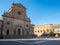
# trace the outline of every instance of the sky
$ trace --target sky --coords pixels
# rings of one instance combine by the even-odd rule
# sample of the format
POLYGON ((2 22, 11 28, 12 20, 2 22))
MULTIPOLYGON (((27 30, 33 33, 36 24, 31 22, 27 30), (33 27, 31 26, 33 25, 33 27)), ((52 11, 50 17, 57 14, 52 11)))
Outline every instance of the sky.
POLYGON ((3 11, 7 12, 10 8, 11 7, 13 2, 16 3, 20 3, 26 7, 26 15, 31 19, 31 23, 36 25, 47 24, 60 24, 60 0, 0 0, 0 18, 2 18, 2 14, 5 12, 3 11))

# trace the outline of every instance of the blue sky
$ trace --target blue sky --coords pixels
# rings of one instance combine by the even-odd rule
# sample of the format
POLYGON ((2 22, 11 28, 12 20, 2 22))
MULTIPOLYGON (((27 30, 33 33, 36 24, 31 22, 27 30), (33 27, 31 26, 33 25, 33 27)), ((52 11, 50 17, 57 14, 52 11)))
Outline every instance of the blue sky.
MULTIPOLYGON (((58 0, 14 0, 15 3, 20 3, 24 5, 27 9, 26 11, 28 12, 26 13, 28 17, 30 17, 32 23, 36 25, 45 24, 60 24, 60 1, 58 0)), ((6 11, 11 7, 13 0, 0 0, 0 18, 1 18, 4 11, 6 11)))

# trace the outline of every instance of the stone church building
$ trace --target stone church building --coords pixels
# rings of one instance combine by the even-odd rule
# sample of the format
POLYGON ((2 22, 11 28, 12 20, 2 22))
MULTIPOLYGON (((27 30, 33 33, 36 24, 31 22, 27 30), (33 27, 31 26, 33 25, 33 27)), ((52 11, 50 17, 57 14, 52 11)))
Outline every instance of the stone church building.
POLYGON ((15 35, 28 35, 33 33, 31 32, 33 32, 31 28, 32 26, 30 19, 30 18, 27 17, 26 12, 26 8, 22 5, 17 3, 13 3, 10 9, 6 12, 4 12, 3 16, 2 14, 3 17, 0 21, 0 34, 4 36, 15 35))

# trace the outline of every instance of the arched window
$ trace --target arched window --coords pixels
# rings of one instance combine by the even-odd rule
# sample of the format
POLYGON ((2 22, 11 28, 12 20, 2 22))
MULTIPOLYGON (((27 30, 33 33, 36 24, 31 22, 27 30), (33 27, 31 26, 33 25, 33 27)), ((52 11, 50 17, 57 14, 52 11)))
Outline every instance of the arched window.
POLYGON ((37 32, 36 30, 35 33, 37 32))
POLYGON ((49 32, 49 29, 47 29, 47 32, 49 32))
POLYGON ((39 29, 38 32, 39 34, 39 29))
POLYGON ((20 35, 20 27, 18 30, 18 35, 20 35))
POLYGON ((42 31, 45 33, 45 30, 42 31))
POLYGON ((41 31, 42 33, 42 30, 41 31))
POLYGON ((9 30, 7 30, 7 35, 9 35, 9 30))

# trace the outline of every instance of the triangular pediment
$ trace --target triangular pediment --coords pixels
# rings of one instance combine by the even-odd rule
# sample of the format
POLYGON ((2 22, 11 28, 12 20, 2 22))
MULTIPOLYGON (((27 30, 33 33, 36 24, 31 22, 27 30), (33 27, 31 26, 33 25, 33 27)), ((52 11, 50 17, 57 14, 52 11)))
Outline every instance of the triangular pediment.
POLYGON ((30 20, 26 15, 26 9, 23 5, 19 4, 12 4, 12 6, 6 13, 5 12, 3 16, 14 18, 23 20, 30 21, 30 20))

